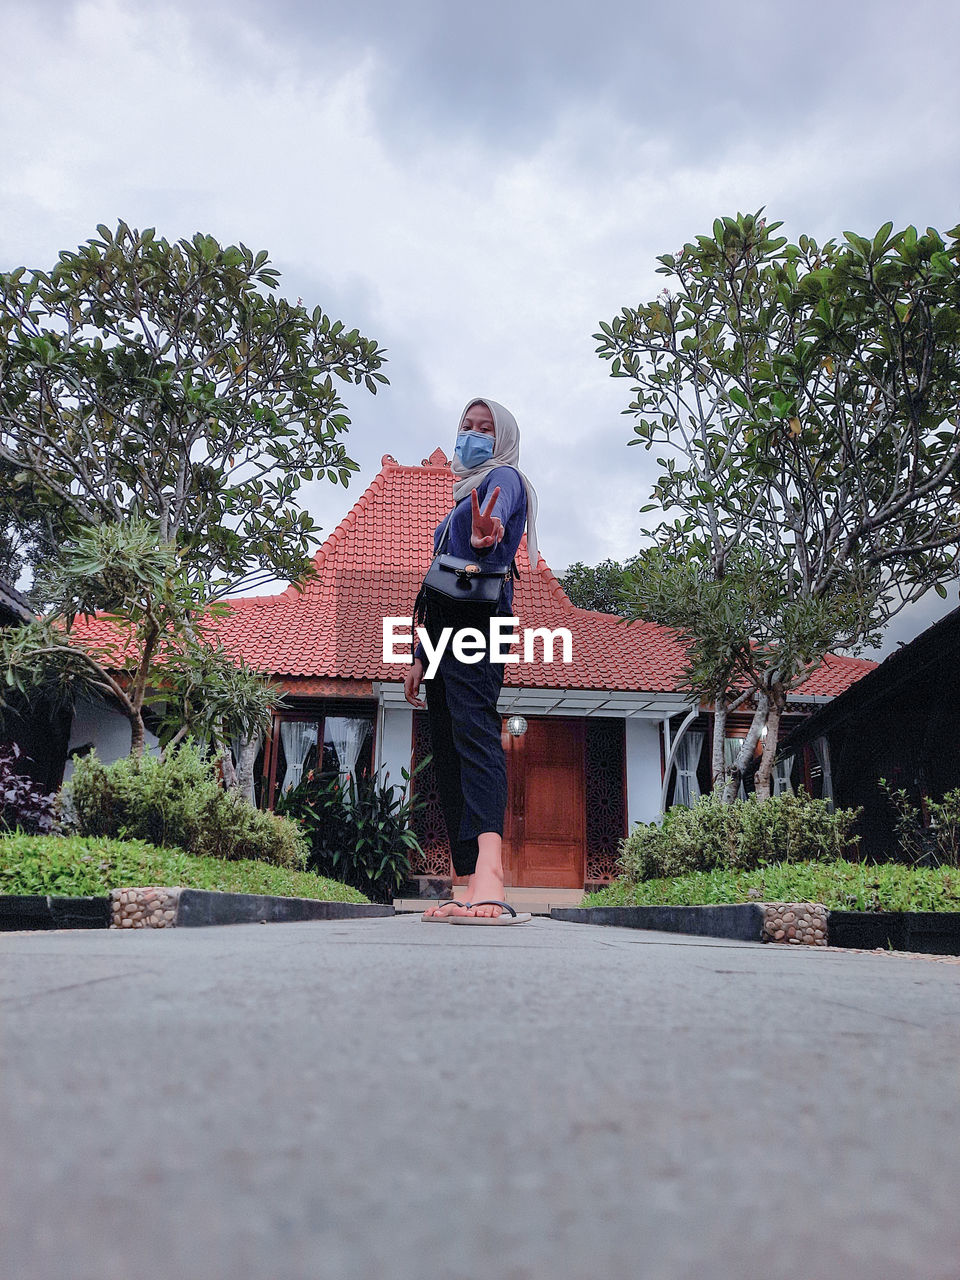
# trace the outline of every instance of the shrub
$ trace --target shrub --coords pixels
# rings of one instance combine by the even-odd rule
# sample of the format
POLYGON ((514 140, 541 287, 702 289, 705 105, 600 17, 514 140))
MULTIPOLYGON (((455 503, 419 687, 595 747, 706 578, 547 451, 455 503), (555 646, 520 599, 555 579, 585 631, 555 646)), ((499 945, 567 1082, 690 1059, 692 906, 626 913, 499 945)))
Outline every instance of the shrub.
POLYGON ((258 860, 289 868, 303 869, 310 848, 302 828, 296 822, 256 808, 238 791, 225 791, 218 781, 213 762, 206 758, 206 749, 187 740, 165 756, 126 757, 106 766, 93 751, 75 763, 74 773, 61 790, 60 807, 65 829, 84 836, 133 837, 158 846, 177 846, 193 854, 232 860, 258 860))
MULTIPOLYGON (((402 789, 370 777, 358 783, 351 774, 344 788, 337 775, 316 776, 310 770, 297 786, 282 794, 276 804, 276 812, 296 816, 308 833, 311 849, 308 867, 318 874, 330 876, 363 892, 377 902, 390 902, 410 873, 410 850, 421 850, 416 836, 409 826, 412 814, 424 801, 403 798, 402 789)), ((410 779, 406 769, 401 771, 404 779, 410 779)))
POLYGON ((926 804, 930 824, 924 826, 919 809, 911 803, 905 789, 893 789, 884 778, 879 778, 879 787, 896 811, 896 829, 903 852, 914 865, 946 866, 960 869, 960 788, 946 792, 940 802, 927 798, 926 804))
POLYGON ((802 791, 796 795, 786 794, 759 801, 753 796, 725 805, 717 792, 702 796, 693 807, 674 805, 667 811, 661 823, 638 824, 620 846, 620 864, 628 881, 638 882, 721 868, 748 870, 776 863, 830 860, 856 854, 857 838, 850 834, 860 810, 830 810, 827 802, 812 798, 802 791))
POLYGON ((738 839, 732 846, 728 866, 735 870, 748 870, 775 863, 792 863, 812 861, 826 861, 857 856, 859 839, 852 831, 861 810, 831 810, 828 801, 814 799, 802 791, 795 795, 785 794, 760 802, 754 798, 740 803, 741 823, 738 839))
POLYGON ((56 793, 47 795, 33 779, 20 773, 14 766, 22 753, 18 743, 10 742, 0 745, 0 831, 12 831, 19 830, 27 834, 47 834, 55 827, 56 793))

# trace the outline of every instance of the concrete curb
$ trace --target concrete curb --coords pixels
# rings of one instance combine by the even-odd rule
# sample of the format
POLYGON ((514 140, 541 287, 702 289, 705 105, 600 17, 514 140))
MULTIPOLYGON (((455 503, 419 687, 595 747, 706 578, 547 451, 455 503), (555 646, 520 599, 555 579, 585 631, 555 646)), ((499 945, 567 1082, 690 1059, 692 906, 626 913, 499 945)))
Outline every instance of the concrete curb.
POLYGON ((589 924, 618 926, 649 930, 682 933, 698 936, 724 937, 742 941, 762 941, 764 914, 759 903, 710 906, 621 906, 578 908, 552 908, 550 914, 551 919, 589 924))
POLYGON ((946 955, 960 955, 960 912, 860 912, 830 911, 829 932, 831 945, 864 949, 886 948, 899 951, 946 955))
POLYGON ((559 920, 752 941, 847 948, 864 950, 883 949, 937 955, 960 955, 960 912, 867 912, 829 911, 820 903, 751 903, 710 906, 636 906, 551 909, 550 917, 559 920))
POLYGON ((149 886, 115 889, 106 897, 75 898, 31 895, 0 895, 0 931, 78 928, 155 928, 190 927, 260 922, 270 923, 393 916, 395 912, 393 905, 355 903, 200 890, 182 887, 149 886))
POLYGON ((366 904, 201 890, 182 887, 138 887, 112 890, 111 895, 111 928, 162 927, 190 927, 262 922, 269 923, 392 916, 396 913, 392 905, 366 904))
POLYGON ((828 912, 820 903, 750 903, 709 906, 634 906, 575 908, 552 908, 550 918, 566 921, 734 939, 740 941, 772 942, 797 945, 826 946, 828 939, 828 912))
POLYGON ((107 928, 110 924, 110 903, 108 897, 65 897, 46 895, 0 895, 0 931, 107 928))

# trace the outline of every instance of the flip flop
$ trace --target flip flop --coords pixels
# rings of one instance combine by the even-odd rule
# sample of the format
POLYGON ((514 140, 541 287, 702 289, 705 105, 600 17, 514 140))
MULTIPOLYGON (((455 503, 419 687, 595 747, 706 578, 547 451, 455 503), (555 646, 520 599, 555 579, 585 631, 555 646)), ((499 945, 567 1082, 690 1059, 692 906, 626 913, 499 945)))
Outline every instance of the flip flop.
MULTIPOLYGON (((422 922, 446 922, 457 917, 452 916, 434 915, 428 915, 424 913, 420 917, 422 922)), ((444 905, 451 903, 469 908, 470 904, 455 899, 447 900, 438 900, 434 901, 439 905, 444 905)))
POLYGON ((478 902, 464 904, 467 908, 479 905, 498 905, 506 909, 497 916, 488 916, 484 917, 467 915, 449 917, 449 922, 454 923, 485 925, 511 925, 530 921, 532 917, 530 912, 517 913, 509 903, 499 900, 483 900, 478 902))

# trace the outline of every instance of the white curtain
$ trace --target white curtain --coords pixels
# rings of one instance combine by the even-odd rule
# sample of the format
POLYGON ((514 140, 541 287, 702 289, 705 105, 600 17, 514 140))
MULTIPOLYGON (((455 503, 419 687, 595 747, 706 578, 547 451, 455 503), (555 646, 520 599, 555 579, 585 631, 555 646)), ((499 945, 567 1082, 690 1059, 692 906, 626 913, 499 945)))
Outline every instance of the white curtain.
POLYGON ((820 736, 812 742, 812 747, 818 763, 822 771, 822 798, 833 802, 833 792, 831 768, 829 746, 825 737, 820 736))
POLYGON ((348 774, 355 774, 355 766, 362 744, 373 726, 369 720, 357 717, 327 717, 325 721, 325 738, 332 742, 338 758, 341 786, 346 784, 348 774))
POLYGON ((785 792, 793 795, 793 789, 790 779, 794 756, 790 755, 775 763, 773 781, 773 794, 778 795, 785 792))
MULTIPOLYGON (((233 736, 230 743, 231 751, 235 771, 239 771, 241 762, 241 756, 243 741, 239 736, 233 736)), ((251 767, 247 790, 247 795, 251 804, 255 806, 256 802, 254 779, 254 771, 251 767)), ((258 733, 254 736, 257 745, 254 754, 254 762, 263 740, 263 733, 258 733)))
MULTIPOLYGON (((726 768, 729 770, 736 760, 743 746, 743 739, 739 738, 730 738, 728 737, 724 739, 724 755, 726 768)), ((746 799, 746 794, 742 778, 739 786, 738 799, 746 799)))
POLYGON ((678 746, 676 760, 676 784, 674 794, 674 803, 691 807, 701 795, 696 773, 705 735, 702 731, 687 731, 678 746))
POLYGON ((311 746, 317 743, 318 735, 318 726, 316 722, 280 721, 281 737, 287 762, 281 792, 297 785, 301 780, 304 763, 311 746))

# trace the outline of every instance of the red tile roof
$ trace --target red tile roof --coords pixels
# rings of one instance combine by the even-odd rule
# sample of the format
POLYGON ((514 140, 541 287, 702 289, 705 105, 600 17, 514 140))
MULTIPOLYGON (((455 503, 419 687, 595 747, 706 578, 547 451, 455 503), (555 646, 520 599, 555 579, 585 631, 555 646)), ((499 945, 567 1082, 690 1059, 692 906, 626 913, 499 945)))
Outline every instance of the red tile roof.
MULTIPOLYGON (((278 595, 229 599, 231 614, 210 620, 210 633, 219 637, 226 649, 255 667, 277 677, 322 677, 358 680, 402 680, 408 663, 382 663, 382 617, 411 615, 418 589, 432 558, 432 533, 453 505, 453 472, 439 447, 419 466, 400 465, 390 454, 383 455, 380 472, 314 555, 319 577, 300 592, 292 585, 278 595)), ((565 626, 572 632, 573 664, 535 662, 506 665, 504 684, 529 687, 675 692, 685 661, 684 648, 670 629, 650 622, 624 620, 609 614, 575 608, 540 554, 535 573, 531 571, 524 534, 516 557, 521 579, 515 583, 514 611, 522 627, 565 626)), ((797 692, 810 695, 836 695, 878 664, 865 660, 831 656, 797 692)), ((99 617, 75 620, 75 635, 102 642, 116 637, 113 625, 99 617)))

